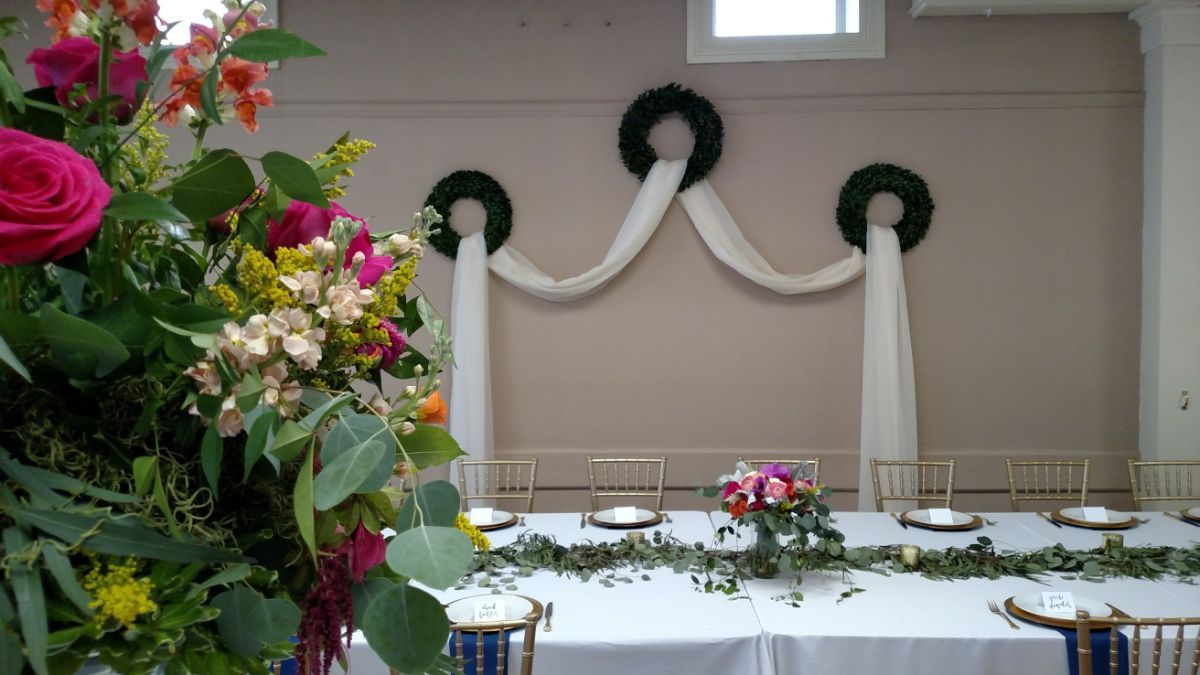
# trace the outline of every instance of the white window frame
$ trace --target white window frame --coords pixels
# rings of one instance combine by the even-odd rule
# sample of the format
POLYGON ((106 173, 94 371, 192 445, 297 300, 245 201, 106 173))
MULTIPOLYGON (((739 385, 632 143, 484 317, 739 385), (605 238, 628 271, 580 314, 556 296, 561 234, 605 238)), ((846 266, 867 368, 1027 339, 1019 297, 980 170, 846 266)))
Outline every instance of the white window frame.
MULTIPOLYGON (((267 20, 272 22, 274 27, 280 27, 281 24, 279 14, 279 0, 257 0, 265 6, 267 20)), ((207 20, 200 17, 193 23, 199 23, 207 25, 207 20)), ((183 45, 171 44, 170 47, 178 47, 183 45)))
POLYGON ((860 32, 810 35, 718 37, 714 35, 715 0, 688 0, 687 13, 687 63, 753 62, 776 61, 885 58, 885 0, 860 0, 860 32))

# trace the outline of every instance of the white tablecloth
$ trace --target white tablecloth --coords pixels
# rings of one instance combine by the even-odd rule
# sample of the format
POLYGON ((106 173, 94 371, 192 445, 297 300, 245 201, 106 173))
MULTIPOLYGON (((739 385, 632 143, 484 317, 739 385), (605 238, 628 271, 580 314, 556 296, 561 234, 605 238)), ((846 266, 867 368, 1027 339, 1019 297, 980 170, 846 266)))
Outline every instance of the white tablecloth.
MULTIPOLYGON (((1021 673, 1025 675, 1056 675, 1068 672, 1064 638, 1053 630, 1021 622, 1018 631, 987 611, 986 602, 1030 591, 1064 590, 1112 603, 1133 616, 1200 616, 1200 585, 1111 578, 1102 583, 1050 578, 1045 584, 1017 578, 929 581, 911 573, 887 577, 861 571, 846 581, 839 575, 807 573, 799 588, 806 598, 799 609, 773 599, 788 591, 788 578, 747 581, 748 599, 733 600, 696 591, 688 575, 654 569, 650 581, 640 581, 640 573, 626 575, 636 580, 609 588, 543 571, 517 581, 519 594, 555 602, 554 631, 537 634, 535 668, 537 675, 605 675, 729 673, 807 675, 885 672, 894 675, 1021 673), (838 604, 839 595, 852 585, 866 590, 838 604)), ((967 546, 984 534, 1003 550, 1035 550, 1059 541, 1073 550, 1100 547, 1101 532, 1065 526, 1059 529, 1030 513, 981 513, 998 524, 967 532, 936 532, 913 527, 902 529, 887 513, 839 512, 835 516, 849 546, 913 543, 929 549, 967 546)), ((489 532, 494 547, 509 544, 525 530, 553 535, 559 543, 617 541, 626 531, 579 525, 580 514, 528 514, 525 527, 489 532)), ((1185 546, 1200 539, 1200 529, 1154 513, 1141 513, 1149 522, 1122 532, 1127 546, 1154 544, 1185 546)), ((645 529, 648 537, 656 528, 688 543, 712 543, 714 527, 728 523, 727 513, 672 512, 673 521, 645 529)), ((358 633, 351 653, 352 675, 387 675, 387 670, 358 633)), ((478 588, 437 593, 444 602, 479 593, 478 588)), ((511 653, 510 669, 519 663, 519 648, 511 653)), ((727 546, 746 545, 745 539, 725 542, 727 546)), ((518 630, 511 639, 519 645, 522 635, 518 630)))

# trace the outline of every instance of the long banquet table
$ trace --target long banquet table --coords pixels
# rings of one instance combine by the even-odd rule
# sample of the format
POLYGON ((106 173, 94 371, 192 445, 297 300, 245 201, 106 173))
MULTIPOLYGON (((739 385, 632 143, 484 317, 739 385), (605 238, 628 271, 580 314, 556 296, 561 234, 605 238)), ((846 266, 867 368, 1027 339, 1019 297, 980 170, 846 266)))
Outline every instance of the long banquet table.
MULTIPOLYGON (((1021 630, 1014 630, 987 610, 986 602, 1030 591, 1065 590, 1111 603, 1133 616, 1200 616, 1200 586, 1169 580, 1106 579, 1103 583, 1047 577, 1042 582, 1015 578, 932 581, 915 574, 884 576, 860 571, 847 580, 839 574, 806 572, 799 587, 805 598, 799 609, 774 599, 789 590, 789 577, 745 581, 746 597, 735 599, 697 591, 689 576, 660 568, 611 588, 542 570, 517 581, 517 593, 556 603, 552 631, 537 634, 534 665, 536 675, 758 673, 765 675, 875 673, 926 675, 977 673, 1067 674, 1068 668, 1064 638, 1054 630, 1018 621, 1021 630), (852 585, 866 590, 841 602, 840 595, 852 585)), ((903 529, 886 513, 839 512, 835 522, 850 546, 914 543, 924 548, 962 547, 986 535, 1002 550, 1035 550, 1060 542, 1072 550, 1099 547, 1100 532, 1066 526, 1058 528, 1030 513, 980 514, 997 524, 966 532, 940 532, 911 527, 903 529)), ((562 544, 619 540, 627 531, 580 525, 580 514, 528 513, 525 527, 488 532, 494 547, 512 543, 522 530, 552 535, 562 544)), ((1189 545, 1200 541, 1200 529, 1155 513, 1142 513, 1148 522, 1123 532, 1126 545, 1189 545)), ((728 523, 727 514, 671 510, 672 521, 652 527, 682 540, 712 545, 715 528, 728 523)), ((388 671, 358 633, 349 655, 352 675, 388 675, 388 671)), ((473 587, 437 593, 444 602, 488 591, 473 587)), ((511 653, 510 672, 518 672, 519 648, 511 653)), ((1197 631, 1190 630, 1184 649, 1190 649, 1197 631)))

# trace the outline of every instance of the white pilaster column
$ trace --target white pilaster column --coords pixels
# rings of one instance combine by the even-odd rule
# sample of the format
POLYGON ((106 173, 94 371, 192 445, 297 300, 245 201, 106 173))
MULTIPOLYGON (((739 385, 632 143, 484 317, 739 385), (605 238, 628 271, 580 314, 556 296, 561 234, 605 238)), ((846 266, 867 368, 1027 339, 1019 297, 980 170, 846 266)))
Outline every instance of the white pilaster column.
POLYGON ((1140 415, 1139 450, 1143 460, 1200 458, 1200 0, 1155 0, 1134 10, 1129 16, 1140 25, 1145 68, 1144 159, 1140 415), (1183 402, 1185 390, 1192 400, 1185 411, 1183 402))

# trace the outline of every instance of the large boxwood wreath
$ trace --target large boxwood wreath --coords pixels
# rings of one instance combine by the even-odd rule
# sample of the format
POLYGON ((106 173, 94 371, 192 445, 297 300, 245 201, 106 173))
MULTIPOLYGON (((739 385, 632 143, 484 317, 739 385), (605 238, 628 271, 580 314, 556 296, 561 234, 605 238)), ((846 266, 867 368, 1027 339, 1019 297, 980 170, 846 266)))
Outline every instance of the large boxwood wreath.
POLYGON ((624 113, 619 131, 619 147, 622 163, 643 182, 658 156, 648 141, 650 130, 666 115, 672 112, 679 113, 688 123, 695 138, 692 152, 678 190, 683 191, 705 177, 717 162, 722 154, 723 126, 721 118, 710 101, 692 90, 683 88, 676 82, 662 87, 648 90, 639 95, 624 113))
POLYGON ((467 198, 477 200, 483 207, 486 214, 486 222, 483 230, 487 253, 492 254, 503 244, 510 234, 512 226, 512 206, 506 192, 498 182, 486 173, 473 170, 460 170, 452 173, 441 180, 435 185, 425 202, 426 206, 432 206, 444 219, 437 234, 431 236, 430 241, 436 250, 452 259, 456 258, 461 236, 454 229, 450 221, 450 209, 457 200, 467 198))
POLYGON ((900 221, 894 225, 902 252, 916 246, 924 237, 929 227, 934 206, 926 183, 918 174, 898 166, 880 163, 870 165, 856 171, 847 179, 840 192, 836 213, 837 224, 845 241, 866 252, 867 219, 866 215, 869 202, 874 195, 883 192, 891 193, 899 198, 904 208, 900 221))

